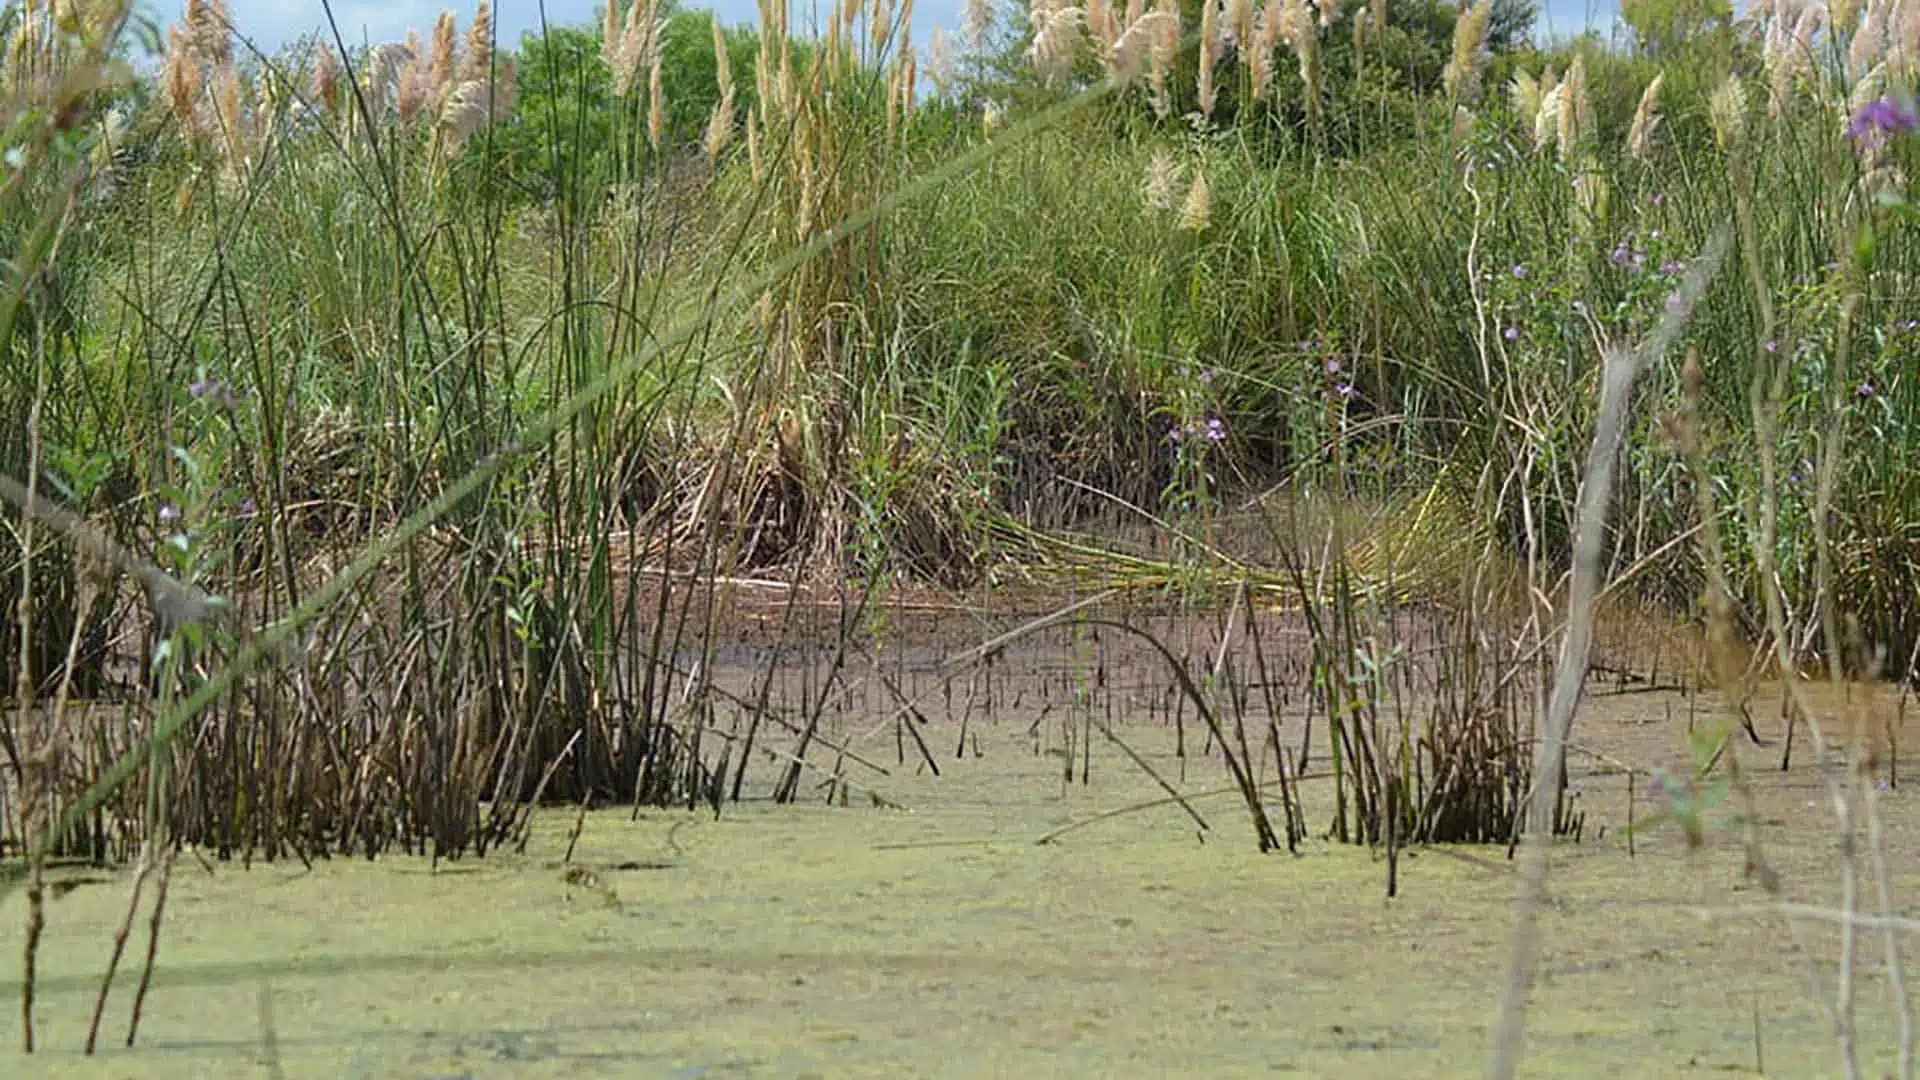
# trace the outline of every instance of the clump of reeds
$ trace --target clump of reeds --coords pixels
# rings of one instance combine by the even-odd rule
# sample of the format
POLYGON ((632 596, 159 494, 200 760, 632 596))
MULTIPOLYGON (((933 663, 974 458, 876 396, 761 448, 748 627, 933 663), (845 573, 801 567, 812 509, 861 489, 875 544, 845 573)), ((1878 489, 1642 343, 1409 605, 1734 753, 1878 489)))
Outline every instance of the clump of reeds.
POLYGON ((518 97, 516 56, 494 57, 490 9, 482 0, 462 42, 453 13, 441 12, 429 46, 413 31, 404 42, 380 42, 349 58, 327 44, 316 45, 303 87, 291 82, 292 73, 267 65, 245 74, 236 62, 230 22, 221 0, 190 0, 180 21, 171 26, 160 76, 164 105, 189 145, 197 152, 211 151, 225 181, 244 181, 267 159, 269 145, 291 133, 302 89, 310 96, 306 106, 365 141, 392 137, 395 145, 407 145, 416 131, 429 131, 433 161, 449 160, 477 131, 506 121, 518 97))

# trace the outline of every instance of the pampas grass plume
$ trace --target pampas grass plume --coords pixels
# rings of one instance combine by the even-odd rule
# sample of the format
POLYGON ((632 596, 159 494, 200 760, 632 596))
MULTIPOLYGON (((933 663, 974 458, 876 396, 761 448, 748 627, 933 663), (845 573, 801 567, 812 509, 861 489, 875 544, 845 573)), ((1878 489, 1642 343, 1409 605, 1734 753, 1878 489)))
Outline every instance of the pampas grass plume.
POLYGON ((647 122, 649 144, 656 151, 660 150, 665 134, 664 92, 661 66, 657 59, 650 65, 648 89, 649 104, 647 122))
POLYGON ((1196 168, 1193 180, 1179 214, 1178 227, 1183 231, 1195 232, 1204 231, 1209 225, 1211 208, 1210 193, 1204 171, 1196 168))
POLYGON ((1653 137, 1660 123, 1660 117, 1657 112, 1658 95, 1664 79, 1664 72, 1656 75, 1644 90, 1629 128, 1627 142, 1629 154, 1635 159, 1644 162, 1650 160, 1653 137))
POLYGON ((1593 125, 1591 106, 1586 87, 1586 71, 1583 56, 1576 56, 1558 89, 1556 124, 1556 133, 1560 158, 1563 163, 1571 163, 1583 141, 1591 133, 1593 125))
POLYGON ((1150 159, 1142 187, 1142 197, 1146 205, 1152 209, 1169 213, 1174 207, 1180 179, 1180 168, 1173 156, 1164 148, 1157 148, 1150 159))
POLYGON ((1199 48, 1197 66, 1196 97, 1201 115, 1210 118, 1215 105, 1217 96, 1214 80, 1214 68, 1217 61, 1217 45, 1219 38, 1218 14, 1219 0, 1203 0, 1199 48))
POLYGON ((1477 90, 1480 60, 1484 44, 1486 31, 1492 14, 1492 0, 1477 0, 1474 4, 1458 17, 1454 33, 1451 58, 1443 76, 1444 86, 1449 96, 1458 99, 1471 99, 1477 90))
POLYGON ((1709 115, 1716 142, 1722 151, 1731 154, 1739 150, 1744 142, 1746 119, 1747 97, 1744 85, 1737 74, 1730 74, 1712 94, 1709 104, 1709 115))
POLYGON ((491 12, 487 0, 480 0, 465 39, 466 47, 460 74, 463 81, 481 80, 489 77, 492 71, 493 51, 491 12))

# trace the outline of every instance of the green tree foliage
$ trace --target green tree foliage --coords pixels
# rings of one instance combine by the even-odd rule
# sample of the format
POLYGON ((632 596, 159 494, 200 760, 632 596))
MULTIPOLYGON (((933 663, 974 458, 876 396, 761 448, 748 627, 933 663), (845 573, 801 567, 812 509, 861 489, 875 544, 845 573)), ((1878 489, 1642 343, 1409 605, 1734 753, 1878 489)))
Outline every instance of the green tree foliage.
POLYGON ((1672 56, 1690 47, 1723 42, 1730 30, 1732 15, 1731 0, 1621 0, 1621 17, 1633 32, 1639 49, 1658 58, 1672 56))
POLYGON ((494 136, 510 181, 534 198, 550 198, 572 187, 581 177, 606 170, 615 146, 615 98, 612 78, 602 58, 599 34, 585 29, 556 27, 524 37, 519 52, 521 98, 513 118, 494 136))
MULTIPOLYGON (((623 99, 616 95, 614 81, 603 58, 598 28, 552 27, 525 35, 519 49, 521 99, 513 118, 495 137, 510 184, 528 199, 551 199, 583 182, 602 182, 639 173, 650 150, 646 137, 647 81, 643 73, 634 92, 623 99)), ((665 132, 664 151, 698 143, 720 95, 709 12, 668 8, 661 38, 665 132)), ((757 34, 751 27, 735 27, 725 32, 731 74, 735 87, 736 116, 743 116, 756 100, 757 34)))

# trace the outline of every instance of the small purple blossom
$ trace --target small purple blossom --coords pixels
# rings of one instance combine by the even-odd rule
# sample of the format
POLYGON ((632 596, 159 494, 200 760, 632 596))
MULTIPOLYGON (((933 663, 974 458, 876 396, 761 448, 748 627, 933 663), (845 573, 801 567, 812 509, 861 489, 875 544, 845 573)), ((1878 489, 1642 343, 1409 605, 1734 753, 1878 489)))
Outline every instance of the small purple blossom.
POLYGON ((1335 358, 1329 358, 1325 364, 1325 368, 1328 374, 1337 376, 1341 373, 1342 369, 1340 362, 1335 358))
POLYGON ((1846 130, 1846 135, 1861 153, 1873 153, 1882 147, 1889 135, 1913 132, 1920 120, 1891 97, 1883 97, 1866 104, 1856 111, 1846 130))
POLYGON ((1520 331, 1518 327, 1509 326, 1503 332, 1504 339, 1508 342, 1517 342, 1520 336, 1520 331))
POLYGON ((1528 275, 1527 267, 1523 264, 1515 264, 1512 269, 1513 276, 1517 279, 1525 279, 1528 275))
POLYGON ((1863 398, 1871 398, 1877 393, 1876 388, 1869 382, 1863 382, 1859 387, 1857 391, 1858 395, 1863 398))
POLYGON ((160 506, 157 512, 158 521, 164 525, 171 525, 178 522, 181 516, 179 508, 173 504, 168 503, 160 506))
POLYGON ((1351 399, 1356 393, 1355 389, 1351 384, 1344 382, 1336 384, 1333 389, 1335 394, 1343 399, 1351 399))
POLYGON ((219 379, 201 379, 188 385, 188 393, 194 400, 210 400, 223 408, 230 409, 234 407, 235 397, 230 387, 219 379))
POLYGON ((1611 256, 1611 261, 1617 266, 1625 266, 1631 261, 1633 254, 1632 249, 1624 242, 1617 245, 1611 256))
POLYGON ((1666 204, 1666 197, 1664 193, 1656 192, 1651 198, 1651 203, 1655 208, 1662 207, 1666 204))
POLYGON ((1207 422, 1205 429, 1205 436, 1210 442, 1218 443, 1226 440, 1226 431, 1223 421, 1218 417, 1212 417, 1207 422))
POLYGON ((1659 268, 1659 272, 1662 276, 1673 278, 1681 276, 1685 268, 1681 261, 1668 259, 1662 262, 1659 268))
POLYGON ((1768 354, 1777 354, 1779 350, 1779 342, 1776 340, 1770 340, 1765 343, 1764 348, 1768 354))

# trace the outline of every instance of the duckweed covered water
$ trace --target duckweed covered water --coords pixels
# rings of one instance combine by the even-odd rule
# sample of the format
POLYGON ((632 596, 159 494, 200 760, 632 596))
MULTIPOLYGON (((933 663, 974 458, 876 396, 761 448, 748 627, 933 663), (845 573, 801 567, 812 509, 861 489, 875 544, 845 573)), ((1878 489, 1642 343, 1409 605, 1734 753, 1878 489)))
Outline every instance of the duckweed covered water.
MULTIPOLYGON (((40 1056, 19 1056, 20 896, 0 907, 0 947, 8 958, 0 1032, 6 1076, 587 1077, 1478 1076, 1505 960, 1513 879, 1503 849, 1410 853, 1391 901, 1379 855, 1314 839, 1299 856, 1255 854, 1243 810, 1226 796, 1195 803, 1213 826, 1205 842, 1177 806, 1119 816, 1035 845, 1058 826, 1160 794, 1112 749, 1096 749, 1092 784, 1062 785, 1059 758, 1033 752, 1024 732, 991 725, 976 756, 944 761, 940 779, 898 768, 875 787, 903 808, 745 805, 721 815, 607 811, 589 815, 570 864, 560 862, 575 815, 553 811, 525 852, 439 865, 404 858, 263 866, 178 864, 153 991, 135 1050, 121 1048, 144 931, 135 931, 96 1059, 79 1054, 114 924, 124 910, 126 874, 63 869, 42 961, 40 1056)), ((1808 996, 1777 918, 1698 919, 1694 907, 1758 904, 1730 835, 1693 858, 1667 833, 1641 837, 1635 859, 1625 853, 1623 777, 1577 776, 1589 813, 1586 838, 1558 849, 1541 982, 1535 991, 1529 1076, 1735 1076, 1838 1076, 1825 1018, 1808 996)), ((1832 861, 1812 774, 1766 779, 1767 844, 1802 900, 1828 900, 1832 861)), ((1870 1058, 1888 1045, 1875 937, 1862 944, 1861 1045, 1870 1058)), ((1678 736, 1623 719, 1583 720, 1589 734, 1677 749, 1678 736)), ((1890 851, 1913 850, 1901 793, 1889 794, 1890 851)), ((1171 740, 1144 729, 1129 735, 1172 772, 1171 740)), ((1201 760, 1188 789, 1224 786, 1201 760)), ((1830 973, 1833 935, 1810 936, 1830 973)), ((1903 858, 1899 892, 1915 895, 1911 858, 1903 858)))

